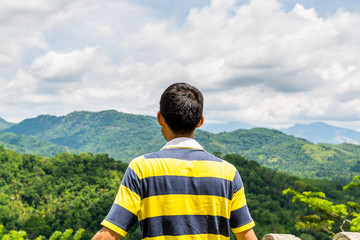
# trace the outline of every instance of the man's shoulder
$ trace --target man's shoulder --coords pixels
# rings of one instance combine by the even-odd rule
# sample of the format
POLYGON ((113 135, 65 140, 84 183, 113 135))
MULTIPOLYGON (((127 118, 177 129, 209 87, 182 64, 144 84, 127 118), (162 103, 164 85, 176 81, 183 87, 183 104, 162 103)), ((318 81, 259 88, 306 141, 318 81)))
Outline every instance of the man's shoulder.
POLYGON ((161 158, 164 159, 168 158, 193 161, 195 160, 200 161, 210 161, 217 162, 221 162, 225 161, 209 153, 202 149, 182 148, 164 148, 159 151, 145 154, 140 157, 140 158, 147 159, 157 159, 161 158))
POLYGON ((175 148, 169 148, 167 149, 162 149, 158 151, 144 154, 138 157, 133 160, 135 162, 140 163, 146 160, 151 159, 170 158, 182 160, 188 160, 216 162, 225 166, 230 170, 230 169, 235 171, 236 169, 232 164, 204 150, 197 149, 175 148))
POLYGON ((237 170, 234 165, 214 155, 203 150, 197 149, 190 149, 174 148, 164 149, 164 148, 156 152, 147 153, 142 155, 135 158, 130 162, 129 167, 141 176, 141 172, 145 171, 148 169, 153 169, 154 165, 157 167, 165 165, 174 167, 175 166, 180 168, 185 166, 190 167, 198 167, 200 166, 205 169, 213 169, 210 171, 221 172, 228 176, 227 179, 233 179, 236 174, 237 170), (193 163, 184 164, 189 161, 193 163))
POLYGON ((131 160, 129 165, 138 165, 143 163, 144 161, 145 160, 151 158, 155 158, 159 157, 159 154, 158 154, 161 150, 160 151, 148 153, 141 155, 136 157, 131 160))

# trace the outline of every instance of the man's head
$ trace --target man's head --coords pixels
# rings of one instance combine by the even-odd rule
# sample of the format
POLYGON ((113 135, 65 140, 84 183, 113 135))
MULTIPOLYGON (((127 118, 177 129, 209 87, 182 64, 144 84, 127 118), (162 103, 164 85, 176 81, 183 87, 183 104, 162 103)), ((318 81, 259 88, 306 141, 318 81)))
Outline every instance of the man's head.
POLYGON ((188 84, 184 83, 175 83, 168 87, 163 93, 160 100, 160 112, 166 123, 173 133, 179 135, 187 135, 193 133, 196 127, 199 127, 199 122, 201 122, 200 126, 201 126, 203 119, 202 115, 203 111, 203 97, 201 92, 196 88, 188 84))

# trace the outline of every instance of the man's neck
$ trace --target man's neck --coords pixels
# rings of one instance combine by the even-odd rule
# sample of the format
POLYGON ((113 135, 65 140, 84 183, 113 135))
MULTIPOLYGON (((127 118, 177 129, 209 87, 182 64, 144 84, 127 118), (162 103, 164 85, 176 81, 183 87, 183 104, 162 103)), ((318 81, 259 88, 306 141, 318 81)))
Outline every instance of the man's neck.
POLYGON ((167 141, 170 141, 176 138, 184 137, 189 138, 194 138, 195 129, 192 133, 188 134, 179 133, 175 133, 170 130, 170 131, 167 132, 166 136, 164 136, 167 141))
POLYGON ((176 138, 184 137, 189 138, 194 138, 194 133, 190 134, 192 135, 184 134, 172 134, 165 139, 168 141, 170 141, 176 138))

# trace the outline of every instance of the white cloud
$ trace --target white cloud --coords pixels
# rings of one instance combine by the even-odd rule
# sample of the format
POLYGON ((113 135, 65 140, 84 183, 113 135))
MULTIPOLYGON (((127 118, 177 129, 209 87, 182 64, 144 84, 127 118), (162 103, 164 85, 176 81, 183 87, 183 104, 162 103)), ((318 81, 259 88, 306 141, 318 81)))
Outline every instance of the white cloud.
POLYGON ((153 9, 128 1, 57 1, 51 3, 41 0, 37 0, 31 4, 18 4, 7 1, 0 1, 0 19, 12 18, 0 24, 0 66, 17 74, 9 78, 1 77, 6 86, 2 98, 16 106, 19 112, 26 111, 27 101, 37 105, 39 113, 55 113, 52 106, 62 106, 61 112, 76 110, 98 110, 111 108, 136 113, 151 114, 157 110, 160 94, 170 83, 184 81, 199 87, 206 95, 206 113, 212 121, 238 120, 258 125, 271 126, 290 125, 298 121, 326 120, 339 121, 350 119, 355 123, 360 116, 360 110, 356 106, 360 100, 360 33, 354 26, 360 25, 360 14, 340 11, 324 18, 317 15, 318 10, 297 4, 291 11, 285 12, 280 2, 276 0, 252 0, 247 4, 234 0, 213 0, 210 5, 191 9, 183 24, 178 24, 174 18, 165 19, 157 16, 153 9))
POLYGON ((318 21, 318 17, 316 12, 314 8, 306 9, 301 5, 297 3, 292 11, 295 15, 296 15, 312 22, 314 22, 318 21))
POLYGON ((47 79, 64 82, 76 80, 70 76, 77 76, 82 73, 85 69, 90 68, 93 63, 95 56, 96 48, 86 48, 83 50, 76 50, 70 53, 57 53, 53 51, 48 52, 43 56, 36 59, 31 66, 29 72, 41 79, 47 79))
POLYGON ((35 56, 39 53, 47 50, 51 47, 48 40, 50 32, 54 31, 60 25, 83 16, 82 12, 90 11, 92 5, 90 1, 63 1, 57 0, 49 2, 43 0, 27 1, 23 0, 17 1, 12 1, 0 0, 0 64, 0 70, 5 71, 13 71, 22 66, 23 62, 35 56))
MULTIPOLYGON (((227 97, 221 98, 218 90, 226 90, 225 95, 229 95, 230 89, 239 89, 238 95, 242 95, 242 88, 256 92, 243 101, 238 101, 235 96, 228 104, 232 104, 240 110, 234 112, 230 117, 264 124, 268 123, 287 122, 291 119, 296 120, 336 118, 340 120, 345 116, 358 116, 357 110, 348 112, 346 106, 349 102, 344 103, 338 98, 344 98, 350 91, 358 93, 359 77, 359 46, 360 33, 353 27, 360 23, 359 15, 355 13, 339 12, 325 19, 318 17, 315 9, 306 9, 298 3, 290 13, 283 12, 278 1, 266 1, 256 0, 245 6, 227 5, 221 8, 216 7, 220 1, 214 1, 210 6, 190 11, 187 21, 182 28, 177 29, 165 22, 152 23, 144 27, 140 33, 131 36, 131 46, 136 46, 143 59, 146 54, 152 55, 156 50, 165 52, 184 66, 184 71, 190 76, 190 80, 206 91, 214 91, 215 101, 211 106, 215 109, 216 103, 225 105, 227 97), (274 93, 268 98, 264 97, 264 93, 274 93), (259 90, 258 85, 264 86, 259 90), (233 103, 240 102, 241 106, 233 103), (333 106, 337 106, 334 113, 333 106), (257 108, 253 105, 258 102, 257 108)), ((213 117, 222 115, 212 113, 213 117)), ((207 107, 210 113, 212 107, 207 107)))

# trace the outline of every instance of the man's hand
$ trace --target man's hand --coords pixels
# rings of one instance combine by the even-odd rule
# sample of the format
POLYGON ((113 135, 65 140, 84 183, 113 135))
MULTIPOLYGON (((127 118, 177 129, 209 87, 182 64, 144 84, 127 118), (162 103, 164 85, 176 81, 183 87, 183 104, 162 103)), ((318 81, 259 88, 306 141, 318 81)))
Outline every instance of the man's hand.
POLYGON ((101 230, 96 233, 92 239, 93 240, 119 240, 121 239, 121 235, 105 227, 104 226, 101 230))
POLYGON ((243 232, 237 233, 235 233, 236 239, 239 240, 257 240, 257 238, 253 230, 254 229, 250 229, 248 230, 243 232))

